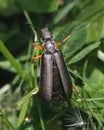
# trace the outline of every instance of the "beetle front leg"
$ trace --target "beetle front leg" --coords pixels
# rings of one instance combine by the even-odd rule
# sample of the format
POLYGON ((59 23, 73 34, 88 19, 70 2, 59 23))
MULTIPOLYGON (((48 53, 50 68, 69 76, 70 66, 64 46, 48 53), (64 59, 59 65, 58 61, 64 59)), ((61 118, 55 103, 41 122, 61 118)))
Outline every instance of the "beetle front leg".
POLYGON ((33 47, 39 50, 44 50, 44 48, 43 47, 39 45, 33 44, 33 47))
POLYGON ((83 102, 84 100, 86 104, 87 102, 87 100, 81 96, 78 90, 74 84, 72 86, 75 92, 83 102))
POLYGON ((39 56, 36 56, 32 58, 32 62, 34 62, 42 57, 42 55, 37 55, 39 56))

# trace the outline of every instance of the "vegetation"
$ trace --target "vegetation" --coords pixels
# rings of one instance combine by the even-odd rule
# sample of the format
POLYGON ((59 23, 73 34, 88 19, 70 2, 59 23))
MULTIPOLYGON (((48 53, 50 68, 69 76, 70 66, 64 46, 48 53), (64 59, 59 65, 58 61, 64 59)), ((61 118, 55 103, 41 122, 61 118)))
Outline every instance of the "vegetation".
POLYGON ((43 0, 45 1, 37 0, 27 0, 29 1, 21 0, 3 0, 5 1, 0 0, 0 55, 0 112, 0 129, 3 130, 60 130, 64 129, 65 130, 104 130, 104 1, 102 0, 59 0, 43 0), (59 107, 58 108, 48 104, 41 101, 39 94, 39 59, 33 64, 31 61, 34 55, 38 55, 43 52, 37 50, 32 47, 33 42, 40 45, 40 28, 48 27, 50 31, 54 34, 54 38, 56 42, 61 41, 71 33, 71 37, 59 47, 63 52, 68 69, 71 74, 72 80, 75 85, 70 103, 66 102, 59 107))

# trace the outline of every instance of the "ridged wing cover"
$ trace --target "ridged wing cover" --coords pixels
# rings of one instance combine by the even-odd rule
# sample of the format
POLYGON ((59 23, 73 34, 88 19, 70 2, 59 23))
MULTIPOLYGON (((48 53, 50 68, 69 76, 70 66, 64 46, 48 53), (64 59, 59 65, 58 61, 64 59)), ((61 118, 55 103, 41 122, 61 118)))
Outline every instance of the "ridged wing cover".
POLYGON ((48 102, 50 102, 52 96, 52 92, 53 78, 53 62, 51 54, 44 53, 42 56, 41 63, 41 68, 40 72, 41 70, 40 75, 40 91, 41 95, 44 99, 45 100, 48 102))
POLYGON ((69 100, 72 94, 72 85, 71 78, 68 72, 67 67, 64 60, 62 53, 60 50, 57 50, 54 54, 56 62, 59 72, 59 73, 63 87, 67 100, 68 98, 69 100))

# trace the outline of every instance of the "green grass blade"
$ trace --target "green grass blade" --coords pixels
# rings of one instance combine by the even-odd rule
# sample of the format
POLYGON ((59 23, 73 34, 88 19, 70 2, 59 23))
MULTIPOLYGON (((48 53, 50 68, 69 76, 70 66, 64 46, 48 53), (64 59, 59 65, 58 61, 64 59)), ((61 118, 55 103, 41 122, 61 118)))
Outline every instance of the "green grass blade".
POLYGON ((16 104, 21 105, 25 102, 33 95, 37 94, 38 90, 39 91, 38 87, 35 87, 34 89, 21 99, 21 100, 16 104))
POLYGON ((77 54, 69 61, 69 64, 75 63, 82 59, 93 50, 99 46, 100 44, 100 42, 99 41, 95 43, 88 46, 77 54))
POLYGON ((77 3, 79 1, 73 1, 71 2, 70 2, 63 8, 59 11, 55 17, 54 22, 54 24, 56 24, 62 20, 64 17, 65 19, 65 17, 72 9, 77 3))
POLYGON ((15 130, 15 129, 8 119, 5 114, 2 113, 0 109, 0 116, 2 116, 5 121, 5 123, 8 127, 8 130, 15 130))
POLYGON ((3 43, 4 42, 0 41, 0 51, 4 57, 8 60, 15 69, 20 76, 23 77, 24 73, 24 71, 20 64, 19 64, 13 56, 6 47, 3 43))
POLYGON ((36 33, 34 26, 33 28, 33 24, 31 20, 27 11, 25 10, 24 9, 24 14, 26 18, 27 22, 32 26, 30 26, 32 30, 34 35, 35 35, 35 40, 36 42, 38 38, 37 35, 37 31, 36 33))
POLYGON ((45 126, 44 121, 42 116, 42 112, 40 103, 38 99, 37 100, 37 106, 39 115, 40 123, 42 130, 45 130, 45 126))
POLYGON ((20 112, 18 120, 17 129, 18 130, 21 126, 24 121, 26 115, 26 111, 27 112, 30 101, 30 99, 27 99, 29 100, 25 100, 27 101, 23 104, 22 109, 20 112))

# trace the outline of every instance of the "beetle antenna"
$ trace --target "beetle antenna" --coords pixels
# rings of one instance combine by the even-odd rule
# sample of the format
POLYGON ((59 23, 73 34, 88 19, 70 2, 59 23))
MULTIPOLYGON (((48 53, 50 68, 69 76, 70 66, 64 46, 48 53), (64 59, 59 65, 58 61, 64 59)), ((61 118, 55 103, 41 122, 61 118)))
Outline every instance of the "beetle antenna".
POLYGON ((52 13, 47 24, 47 26, 51 31, 52 24, 52 20, 56 13, 55 11, 54 13, 52 13))

